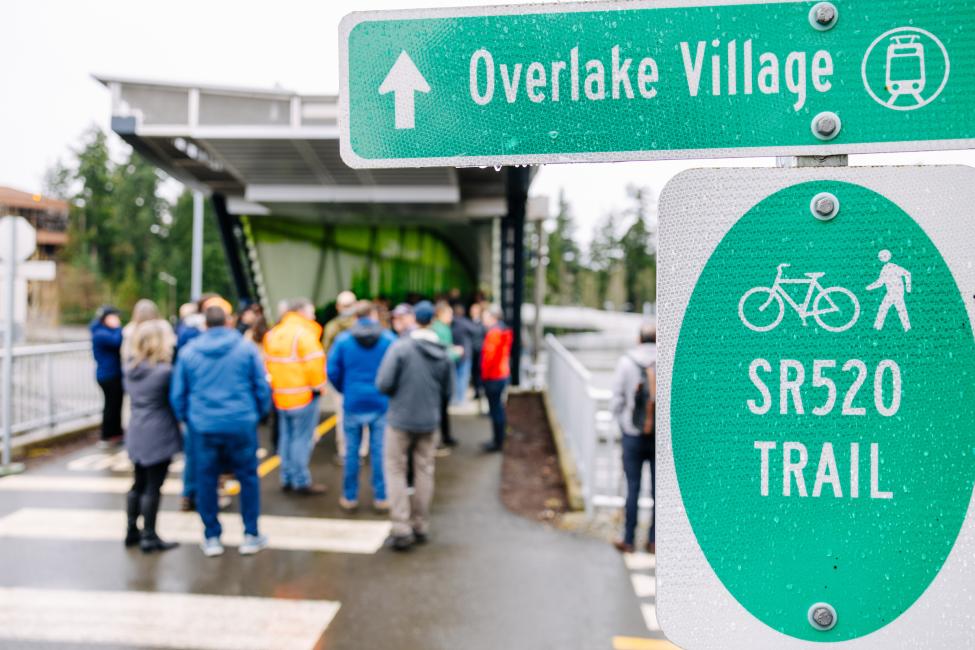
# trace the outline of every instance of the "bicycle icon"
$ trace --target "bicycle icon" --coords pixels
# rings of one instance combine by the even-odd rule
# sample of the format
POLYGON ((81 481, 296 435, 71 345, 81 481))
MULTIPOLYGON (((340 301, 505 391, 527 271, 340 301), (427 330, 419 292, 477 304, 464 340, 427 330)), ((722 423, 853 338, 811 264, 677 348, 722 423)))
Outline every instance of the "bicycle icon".
POLYGON ((837 286, 825 288, 819 281, 825 272, 804 273, 805 278, 784 278, 784 270, 792 266, 788 263, 778 264, 776 277, 771 287, 755 287, 747 291, 740 300, 738 311, 742 323, 753 331, 766 332, 776 328, 784 318, 786 302, 801 317, 803 326, 808 325, 808 319, 811 315, 819 326, 830 332, 842 332, 851 328, 858 320, 860 313, 860 305, 855 295, 847 289, 837 286), (785 290, 784 285, 809 285, 804 301, 800 304, 785 290))

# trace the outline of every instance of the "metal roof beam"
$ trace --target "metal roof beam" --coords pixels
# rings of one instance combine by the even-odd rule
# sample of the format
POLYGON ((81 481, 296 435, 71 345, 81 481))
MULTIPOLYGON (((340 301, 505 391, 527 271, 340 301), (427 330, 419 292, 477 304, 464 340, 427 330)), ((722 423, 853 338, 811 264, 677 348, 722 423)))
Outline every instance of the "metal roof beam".
POLYGON ((245 192, 245 200, 252 202, 300 203, 309 202, 334 203, 424 203, 455 204, 460 201, 460 187, 447 185, 405 186, 327 186, 305 185, 248 185, 245 192))

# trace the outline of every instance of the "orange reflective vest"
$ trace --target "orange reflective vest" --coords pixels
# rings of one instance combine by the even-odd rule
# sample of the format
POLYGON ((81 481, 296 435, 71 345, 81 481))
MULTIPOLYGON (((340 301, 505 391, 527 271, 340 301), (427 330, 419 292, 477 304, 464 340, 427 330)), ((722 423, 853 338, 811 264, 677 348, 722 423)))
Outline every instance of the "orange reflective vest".
POLYGON ((320 325, 294 312, 288 312, 279 323, 267 333, 263 342, 266 368, 270 376, 274 405, 280 410, 291 410, 301 408, 309 404, 313 398, 313 391, 324 391, 326 383, 324 348, 321 343, 322 329, 320 325))

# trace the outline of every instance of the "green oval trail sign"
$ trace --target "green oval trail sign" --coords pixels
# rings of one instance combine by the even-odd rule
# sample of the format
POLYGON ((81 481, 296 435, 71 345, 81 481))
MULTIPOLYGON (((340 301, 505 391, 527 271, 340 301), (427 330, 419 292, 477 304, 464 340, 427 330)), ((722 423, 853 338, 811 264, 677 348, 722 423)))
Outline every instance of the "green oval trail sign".
MULTIPOLYGON (((661 210, 661 315, 666 307, 678 320, 661 320, 661 371, 668 461, 661 462, 662 486, 676 487, 680 494, 661 494, 661 503, 660 613, 666 632, 681 643, 681 614, 667 603, 687 580, 687 544, 703 559, 693 580, 712 578, 721 589, 697 593, 697 603, 728 593, 740 611, 730 630, 752 627, 781 638, 776 647, 789 647, 787 639, 820 642, 859 641, 865 647, 912 647, 899 636, 893 645, 883 634, 928 610, 943 589, 936 583, 957 551, 969 513, 975 479, 975 338, 972 327, 974 170, 932 167, 922 172, 904 169, 765 170, 696 172, 678 178, 666 191, 661 210), (667 532, 672 517, 686 536, 678 544, 667 532)), ((975 638, 975 628, 966 616, 968 642, 975 638)))

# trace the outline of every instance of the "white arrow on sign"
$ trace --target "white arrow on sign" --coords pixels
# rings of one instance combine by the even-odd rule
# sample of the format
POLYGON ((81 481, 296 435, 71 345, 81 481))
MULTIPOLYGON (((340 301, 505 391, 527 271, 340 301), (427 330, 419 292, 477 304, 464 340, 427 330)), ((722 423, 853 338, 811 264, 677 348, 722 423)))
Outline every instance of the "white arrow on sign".
POLYGON ((394 92, 394 101, 395 129, 415 129, 415 92, 429 93, 431 89, 429 85, 405 50, 399 56, 379 88, 379 93, 383 95, 394 92))

